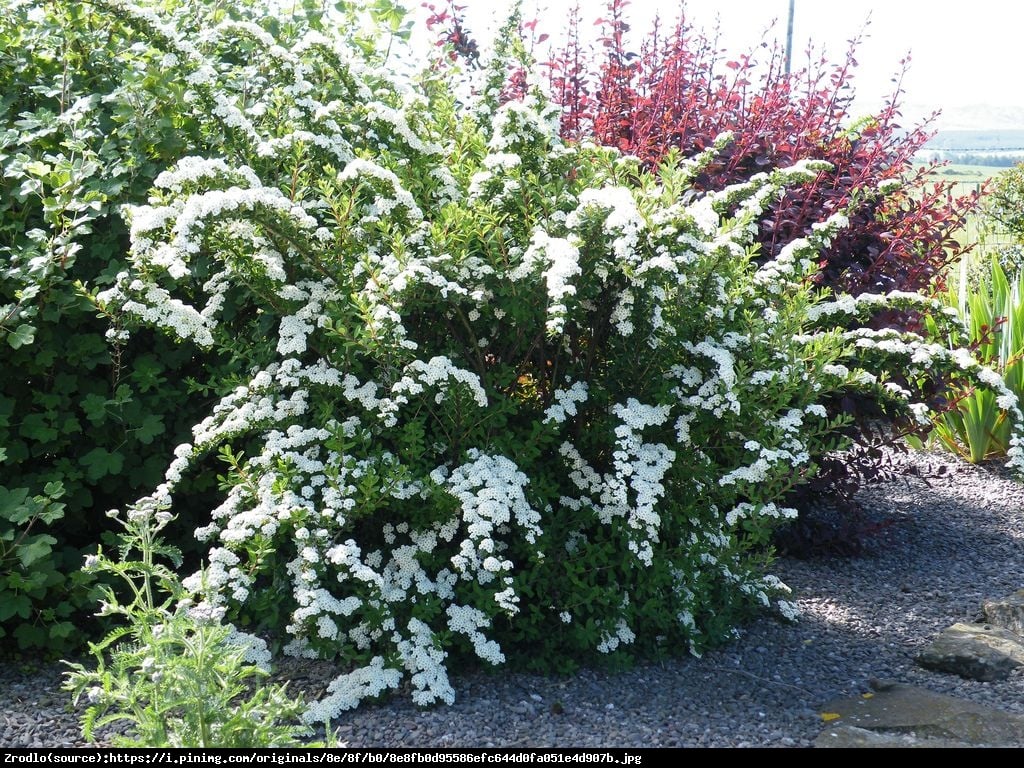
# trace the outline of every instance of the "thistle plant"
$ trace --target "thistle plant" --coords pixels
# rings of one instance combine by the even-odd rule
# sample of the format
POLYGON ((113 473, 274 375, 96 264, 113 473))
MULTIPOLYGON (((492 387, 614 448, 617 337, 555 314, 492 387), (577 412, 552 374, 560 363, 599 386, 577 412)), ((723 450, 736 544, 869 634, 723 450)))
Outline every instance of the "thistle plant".
POLYGON ((87 740, 95 741, 98 729, 115 724, 127 724, 127 736, 115 731, 110 739, 114 746, 155 747, 259 747, 300 745, 310 730, 297 722, 304 709, 303 701, 288 694, 283 685, 265 685, 270 654, 262 641, 222 623, 223 610, 191 599, 174 570, 182 565, 177 550, 165 544, 159 534, 174 519, 170 513, 152 505, 137 505, 124 516, 114 510, 111 516, 123 526, 116 559, 109 558, 102 550, 86 559, 86 571, 115 577, 123 589, 105 586, 100 616, 122 616, 127 623, 112 630, 101 642, 89 645, 98 666, 88 671, 81 663, 72 664, 64 688, 72 692, 75 703, 84 698, 83 732, 87 740))

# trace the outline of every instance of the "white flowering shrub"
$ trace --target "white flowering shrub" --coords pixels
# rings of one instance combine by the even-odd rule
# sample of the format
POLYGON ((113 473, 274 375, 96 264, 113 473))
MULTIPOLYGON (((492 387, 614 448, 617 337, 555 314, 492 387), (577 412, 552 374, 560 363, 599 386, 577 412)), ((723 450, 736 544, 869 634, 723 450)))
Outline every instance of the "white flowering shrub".
POLYGON ((228 464, 223 500, 197 535, 211 547, 203 581, 186 584, 256 629, 286 632, 288 654, 337 659, 345 669, 308 717, 316 722, 408 682, 417 704, 454 700, 448 669, 459 659, 561 668, 604 654, 703 649, 728 637, 749 612, 772 605, 792 616, 784 584, 767 573, 770 531, 796 513, 777 504, 786 492, 814 472, 814 457, 841 444, 841 426, 820 404, 837 392, 861 388, 911 409, 916 372, 968 363, 914 335, 844 330, 851 317, 894 304, 930 310, 916 295, 823 298, 811 289, 819 249, 847 223, 837 214, 759 269, 750 259, 758 216, 788 185, 817 172, 814 162, 766 173, 717 194, 695 195, 688 183, 730 138, 689 161, 671 157, 656 177, 608 148, 566 145, 558 137, 558 113, 534 92, 502 104, 493 86, 468 110, 452 96, 462 90, 443 77, 399 78, 381 50, 292 26, 280 39, 250 20, 193 30, 187 21, 104 0, 166 54, 196 110, 222 128, 223 153, 185 158, 156 180, 149 204, 130 209, 132 268, 98 298, 106 312, 249 362, 251 374, 244 382, 217 381, 224 394, 171 461, 164 483, 143 504, 167 505, 199 457, 218 451, 228 464))

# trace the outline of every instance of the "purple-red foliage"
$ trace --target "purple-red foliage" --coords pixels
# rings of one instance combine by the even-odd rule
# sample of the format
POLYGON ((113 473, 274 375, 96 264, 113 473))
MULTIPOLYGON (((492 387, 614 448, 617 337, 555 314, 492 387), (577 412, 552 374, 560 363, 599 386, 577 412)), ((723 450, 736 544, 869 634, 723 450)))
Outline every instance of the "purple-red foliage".
MULTIPOLYGON (((743 55, 731 56, 720 46, 717 28, 708 34, 689 25, 683 15, 667 34, 658 20, 635 53, 627 48, 626 0, 609 0, 605 16, 592 22, 599 30, 596 53, 582 43, 582 19, 578 7, 570 18, 562 47, 546 62, 551 99, 562 107, 562 134, 569 140, 589 139, 614 146, 654 167, 674 148, 687 157, 709 147, 723 131, 733 132, 734 142, 696 182, 698 189, 712 190, 743 181, 761 170, 787 166, 807 157, 825 159, 834 166, 811 183, 790 191, 759 224, 760 259, 773 258, 786 243, 809 232, 812 225, 841 210, 849 214, 851 226, 823 255, 820 283, 850 293, 932 289, 942 267, 963 250, 953 236, 976 203, 976 195, 953 197, 950 183, 932 183, 928 168, 914 169, 911 159, 931 136, 927 123, 903 130, 899 102, 909 58, 901 59, 892 94, 871 118, 852 122, 853 79, 860 36, 854 38, 838 65, 808 51, 806 65, 789 74, 780 46, 765 42, 743 55), (902 181, 895 191, 882 198, 871 192, 888 179, 902 181)), ((455 5, 436 17, 447 24, 442 42, 454 37, 455 47, 465 49, 468 42, 455 5)), ((538 43, 535 21, 524 25, 538 43)))
POLYGON ((653 168, 674 148, 689 156, 706 148, 725 130, 734 133, 734 143, 697 181, 698 188, 712 190, 738 183, 763 170, 791 165, 804 157, 825 159, 834 166, 811 183, 788 193, 760 223, 761 259, 773 258, 786 243, 809 232, 812 225, 846 208, 852 224, 823 257, 822 284, 853 293, 929 289, 943 266, 962 251, 953 236, 975 204, 975 196, 953 197, 950 184, 928 182, 928 169, 913 170, 912 157, 931 136, 925 123, 905 131, 899 123, 903 76, 910 58, 902 59, 892 95, 871 118, 851 126, 855 54, 861 38, 854 38, 839 65, 808 52, 807 66, 788 74, 780 47, 763 42, 756 50, 732 58, 718 45, 718 29, 710 36, 690 26, 683 16, 667 36, 658 21, 636 55, 625 46, 627 0, 610 0, 606 17, 597 21, 601 29, 598 61, 588 61, 579 39, 579 18, 570 28, 566 47, 550 61, 552 98, 563 106, 563 135, 575 139, 591 138, 637 156, 653 168), (896 191, 881 199, 870 192, 889 179, 903 181, 896 191))
POLYGON ((430 13, 425 21, 428 31, 439 29, 440 33, 435 40, 435 44, 440 47, 446 45, 450 46, 450 55, 454 58, 462 58, 473 66, 477 64, 479 57, 478 46, 471 33, 464 25, 462 13, 466 6, 457 4, 448 0, 446 8, 438 9, 433 3, 424 2, 420 5, 430 13))

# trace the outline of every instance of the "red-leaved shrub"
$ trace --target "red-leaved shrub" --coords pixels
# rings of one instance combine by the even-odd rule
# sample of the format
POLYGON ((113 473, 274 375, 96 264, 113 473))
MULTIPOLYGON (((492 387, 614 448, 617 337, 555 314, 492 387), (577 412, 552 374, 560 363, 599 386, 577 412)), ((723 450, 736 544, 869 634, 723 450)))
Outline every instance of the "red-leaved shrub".
MULTIPOLYGON (((834 167, 806 186, 791 190, 760 225, 761 260, 774 257, 784 245, 836 211, 847 211, 852 225, 823 256, 822 285, 853 293, 929 289, 945 264, 962 251, 954 236, 975 204, 974 196, 953 197, 951 184, 931 181, 928 167, 915 168, 911 159, 930 137, 928 122, 906 130, 900 125, 902 82, 910 57, 901 60, 892 94, 875 114, 857 119, 851 111, 858 36, 852 40, 840 64, 808 51, 806 65, 789 73, 780 46, 764 41, 752 51, 732 57, 719 45, 717 28, 709 34, 690 25, 684 16, 667 32, 658 20, 635 54, 627 48, 627 0, 609 0, 606 16, 593 22, 600 30, 596 52, 583 44, 579 9, 569 19, 563 43, 541 66, 547 68, 550 98, 562 107, 562 136, 614 146, 654 167, 673 149, 688 157, 709 147, 722 132, 733 132, 734 142, 697 182, 700 189, 713 190, 744 181, 759 171, 787 166, 808 157, 828 160, 834 167)), ((449 5, 446 11, 432 9, 431 24, 444 30, 438 39, 475 63, 477 48, 461 19, 459 6, 449 5)), ((536 20, 524 24, 523 34, 536 35, 536 20)))
POLYGON ((606 17, 600 20, 600 59, 590 62, 579 38, 579 19, 571 25, 565 47, 546 64, 550 67, 551 97, 563 107, 563 135, 612 145, 655 166, 673 148, 688 156, 707 148, 723 131, 735 134, 730 147, 698 182, 703 189, 721 189, 769 168, 787 166, 807 156, 828 160, 834 168, 806 186, 790 191, 760 225, 761 259, 773 258, 786 243, 809 232, 810 226, 846 208, 852 224, 823 257, 822 284, 854 293, 928 289, 944 265, 962 249, 953 237, 974 205, 974 196, 953 197, 950 185, 931 182, 927 168, 913 168, 912 157, 931 136, 926 124, 903 130, 899 105, 908 58, 901 60, 892 95, 875 114, 855 121, 851 110, 858 38, 854 38, 839 65, 808 52, 807 66, 788 74, 782 49, 764 42, 755 51, 730 58, 718 44, 718 34, 695 30, 682 16, 667 35, 658 22, 636 55, 627 49, 624 10, 629 0, 611 0, 606 17), (883 196, 876 192, 888 183, 893 187, 883 196))

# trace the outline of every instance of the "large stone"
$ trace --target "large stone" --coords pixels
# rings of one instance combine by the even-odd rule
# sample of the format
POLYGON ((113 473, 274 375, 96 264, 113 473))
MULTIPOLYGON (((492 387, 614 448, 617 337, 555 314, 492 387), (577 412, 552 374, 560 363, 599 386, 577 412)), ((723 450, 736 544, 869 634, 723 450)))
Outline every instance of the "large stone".
POLYGON ((1008 630, 990 625, 970 625, 958 623, 945 630, 927 647, 919 654, 916 660, 919 665, 928 669, 952 673, 968 679, 987 681, 1006 679, 1014 668, 1024 665, 1024 638, 1008 630))
POLYGON ((1024 635, 1024 588, 1003 599, 986 601, 983 604, 983 610, 987 621, 991 624, 1011 631, 1019 635, 1024 635))
POLYGON ((859 697, 837 699, 826 704, 820 715, 833 725, 819 740, 823 746, 844 738, 851 739, 858 734, 842 733, 838 736, 827 734, 840 728, 849 727, 891 735, 911 734, 916 740, 943 740, 975 746, 1021 746, 1024 742, 1024 716, 909 685, 894 683, 881 686, 876 692, 859 697))
POLYGON ((853 726, 840 726, 825 730, 814 742, 815 748, 966 748, 979 746, 948 739, 922 738, 909 734, 881 733, 853 726))

